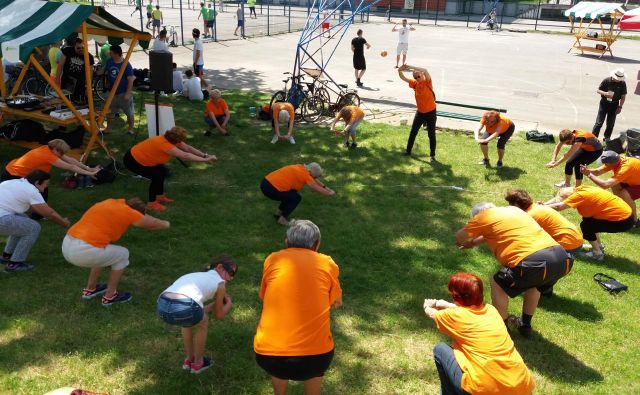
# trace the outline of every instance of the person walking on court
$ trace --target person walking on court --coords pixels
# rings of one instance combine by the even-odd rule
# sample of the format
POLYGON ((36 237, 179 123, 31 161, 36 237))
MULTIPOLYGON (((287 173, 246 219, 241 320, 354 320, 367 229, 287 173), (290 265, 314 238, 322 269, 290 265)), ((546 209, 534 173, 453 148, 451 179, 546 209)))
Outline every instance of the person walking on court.
POLYGON ((404 154, 410 156, 412 152, 413 146, 419 130, 422 126, 426 124, 428 133, 430 148, 430 163, 435 162, 436 142, 436 100, 432 85, 432 80, 430 75, 426 69, 404 64, 398 70, 399 77, 410 85, 408 86, 414 90, 414 92, 417 108, 410 131, 406 149, 404 154), (410 71, 414 74, 412 79, 407 78, 403 73, 410 71))
POLYGON ((161 24, 163 24, 163 15, 159 5, 160 4, 156 5, 156 9, 152 11, 152 35, 155 39, 156 35, 156 28, 158 33, 160 32, 161 28, 161 24))
POLYGON ((253 15, 254 18, 257 19, 257 16, 255 8, 256 2, 256 0, 247 0, 247 4, 250 10, 250 17, 253 15))
POLYGON ((353 54, 353 66, 355 70, 356 85, 359 87, 363 86, 361 79, 366 70, 366 61, 364 55, 364 46, 368 49, 372 46, 362 37, 363 32, 361 28, 357 32, 357 37, 353 38, 351 42, 351 47, 353 54))
POLYGON ((409 36, 409 32, 416 30, 411 24, 407 25, 407 19, 402 19, 402 25, 399 29, 397 22, 392 29, 392 32, 398 32, 399 38, 397 47, 397 51, 396 64, 395 68, 399 68, 398 64, 400 60, 400 56, 402 55, 402 65, 406 65, 406 59, 408 50, 409 36))
MULTIPOLYGON (((130 16, 133 16, 136 12, 141 10, 141 0, 135 0, 135 8, 133 12, 132 12, 130 16)), ((150 1, 152 0, 148 0, 150 1)))
POLYGON ((147 20, 146 27, 148 30, 151 26, 152 21, 153 5, 151 0, 149 0, 148 4, 146 6, 146 10, 147 20))
POLYGON ((237 36, 238 34, 238 30, 240 29, 241 36, 244 38, 244 9, 243 7, 239 2, 238 5, 236 12, 237 26, 234 32, 234 35, 237 36))
POLYGON ((601 129, 606 119, 606 126, 604 134, 604 141, 609 140, 614 128, 616 117, 622 110, 627 92, 624 69, 620 68, 611 72, 610 77, 605 78, 598 87, 597 93, 601 96, 596 121, 591 132, 598 137, 601 129))

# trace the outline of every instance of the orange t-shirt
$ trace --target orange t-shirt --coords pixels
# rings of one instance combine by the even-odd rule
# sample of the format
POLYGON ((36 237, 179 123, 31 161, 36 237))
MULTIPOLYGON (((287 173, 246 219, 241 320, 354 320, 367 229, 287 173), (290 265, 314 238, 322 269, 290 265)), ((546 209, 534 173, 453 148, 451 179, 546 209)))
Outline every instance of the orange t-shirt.
POLYGON ((627 219, 632 213, 631 208, 624 200, 610 192, 599 187, 587 185, 582 185, 575 188, 575 192, 565 199, 564 203, 570 207, 575 208, 582 217, 589 218, 612 221, 621 221, 627 219))
POLYGON ((463 373, 461 383, 461 387, 467 392, 474 394, 483 394, 520 395, 531 394, 534 388, 534 381, 528 369, 509 335, 502 319, 493 305, 486 304, 482 307, 458 307, 438 311, 435 316, 435 321, 439 330, 453 339, 454 356, 463 373))
POLYGON ((314 180, 314 179, 304 165, 299 164, 297 165, 291 165, 285 166, 268 174, 265 178, 280 192, 285 192, 291 190, 300 190, 308 183, 314 180))
POLYGON ((273 104, 272 109, 272 116, 274 121, 278 123, 279 115, 279 114, 281 110, 285 110, 289 113, 290 119, 295 119, 295 113, 294 115, 295 110, 292 104, 288 102, 277 102, 273 104))
POLYGON ((342 108, 350 109, 351 113, 351 117, 349 121, 346 123, 354 123, 363 118, 365 115, 364 111, 357 106, 346 106, 342 108))
POLYGON ((330 328, 330 306, 343 295, 338 278, 340 269, 329 256, 305 248, 288 248, 269 255, 264 263, 262 280, 259 295, 263 302, 262 312, 254 340, 254 350, 257 354, 276 356, 299 356, 325 354, 335 348, 330 328))
POLYGON ((504 267, 516 267, 523 259, 532 254, 546 248, 558 245, 556 241, 538 225, 532 217, 517 207, 509 207, 497 207, 485 210, 479 213, 468 222, 465 229, 469 236, 474 237, 483 236, 489 248, 504 267))
POLYGON ((435 97, 432 86, 432 80, 423 80, 419 81, 412 79, 409 82, 409 87, 414 89, 415 98, 417 107, 417 111, 421 113, 427 113, 432 111, 436 109, 435 97))
POLYGON ((205 117, 209 115, 211 113, 213 113, 215 117, 225 116, 225 112, 228 108, 228 105, 224 99, 220 98, 217 105, 214 103, 212 99, 207 102, 204 115, 205 117))
POLYGON ((73 225, 67 232, 68 235, 85 242, 97 248, 105 248, 110 242, 119 240, 129 226, 141 220, 145 215, 127 205, 124 199, 108 199, 95 204, 86 211, 78 222, 73 225))
POLYGON ((573 130, 573 135, 575 136, 574 140, 574 144, 579 143, 581 144, 580 148, 581 148, 585 151, 597 151, 602 149, 602 145, 596 136, 592 133, 587 131, 581 130, 573 130))
POLYGON ((147 139, 135 145, 131 149, 131 154, 138 163, 144 166, 155 166, 166 163, 172 158, 167 152, 175 147, 175 145, 171 143, 163 136, 156 136, 147 139))
POLYGON ((640 185, 640 160, 635 158, 621 156, 620 161, 618 165, 614 167, 612 166, 604 165, 597 170, 605 169, 603 170, 613 170, 614 174, 612 178, 621 183, 629 185, 640 185))
POLYGON ((31 150, 22 156, 9 162, 5 170, 10 174, 14 176, 24 177, 33 170, 38 169, 49 173, 54 162, 60 159, 47 145, 45 145, 31 150))
POLYGON ((499 130, 499 136, 506 132, 509 128, 511 124, 511 120, 507 117, 499 113, 499 121, 495 124, 490 126, 485 124, 485 119, 481 117, 480 123, 485 126, 486 133, 492 134, 499 130))
POLYGON ((581 247, 583 243, 582 235, 579 229, 572 223, 554 209, 545 205, 533 204, 527 212, 556 242, 566 250, 572 250, 581 247))

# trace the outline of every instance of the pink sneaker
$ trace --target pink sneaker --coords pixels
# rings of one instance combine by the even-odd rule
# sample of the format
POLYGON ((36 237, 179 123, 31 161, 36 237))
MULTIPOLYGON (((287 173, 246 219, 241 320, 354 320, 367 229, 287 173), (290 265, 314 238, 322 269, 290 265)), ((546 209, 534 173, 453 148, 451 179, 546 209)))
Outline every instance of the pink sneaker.
POLYGON ((185 370, 191 370, 192 366, 192 362, 187 357, 183 362, 182 369, 185 370))

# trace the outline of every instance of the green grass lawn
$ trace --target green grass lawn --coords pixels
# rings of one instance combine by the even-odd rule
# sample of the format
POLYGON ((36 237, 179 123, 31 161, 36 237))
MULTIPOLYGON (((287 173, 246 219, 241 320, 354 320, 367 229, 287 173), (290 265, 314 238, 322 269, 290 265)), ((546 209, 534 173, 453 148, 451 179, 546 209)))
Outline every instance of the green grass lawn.
MULTIPOLYGON (((251 344, 261 309, 258 292, 264 258, 284 246, 285 228, 276 225, 271 215, 277 204, 261 195, 258 184, 265 174, 285 164, 318 161, 326 170, 325 182, 338 192, 335 197, 323 197, 307 189, 293 217, 313 220, 322 230, 321 252, 332 256, 341 269, 340 279, 344 292, 344 308, 331 313, 337 354, 325 380, 325 394, 437 394, 440 386, 431 353, 436 342, 449 341, 422 312, 422 302, 425 297, 447 298, 446 285, 449 276, 458 271, 470 271, 486 279, 500 267, 487 249, 457 250, 453 234, 469 219, 471 206, 481 200, 504 204, 503 192, 510 187, 523 187, 536 199, 548 199, 555 191, 551 183, 562 179, 562 169, 544 169, 554 146, 527 142, 519 133, 507 146, 504 169, 478 167, 479 149, 470 136, 450 131, 438 132, 438 164, 428 164, 426 134, 420 134, 413 159, 401 155, 409 128, 366 123, 359 126, 360 147, 349 152, 323 127, 297 126, 296 144, 269 144, 270 123, 248 119, 248 107, 264 103, 265 96, 246 93, 225 93, 233 112, 229 137, 203 137, 202 104, 191 105, 180 99, 165 99, 179 105, 174 110, 177 123, 190 131, 188 143, 218 155, 219 161, 212 166, 194 165, 187 169, 172 161, 173 174, 166 184, 167 194, 177 201, 158 217, 171 221, 171 230, 154 232, 132 229, 118 243, 130 249, 132 259, 119 288, 134 293, 131 303, 104 310, 97 299, 86 303, 79 298, 89 272, 65 262, 60 251, 64 231, 51 222, 44 222, 41 238, 29 257, 37 266, 33 272, 0 275, 0 394, 39 394, 58 387, 72 386, 118 394, 270 394, 270 380, 255 362, 251 344), (239 263, 239 273, 228 288, 235 305, 227 319, 211 322, 206 353, 215 358, 215 366, 198 377, 181 370, 183 354, 179 329, 161 324, 154 311, 157 295, 180 276, 202 267, 213 254, 230 253, 239 263), (463 192, 445 186, 463 186, 463 192)), ((538 394, 640 394, 640 375, 636 360, 640 347, 636 341, 640 320, 637 293, 640 286, 637 246, 638 230, 625 234, 603 235, 608 255, 604 262, 595 263, 578 259, 571 274, 560 281, 552 298, 542 300, 533 321, 536 334, 528 340, 514 334, 516 345, 534 375, 538 394), (630 293, 615 297, 601 290, 591 276, 602 271, 629 285, 630 293)), ((148 182, 120 174, 114 183, 87 190, 64 190, 60 171, 53 172, 50 205, 74 222, 94 202, 111 197, 146 197, 148 182)), ((144 121, 136 138, 125 134, 123 126, 106 141, 120 158, 128 147, 146 135, 144 121)), ((0 156, 3 164, 25 151, 3 144, 0 156)), ((519 315, 522 298, 514 299, 509 309, 519 315)), ((90 162, 107 163, 103 154, 95 152, 90 162)), ((302 386, 294 383, 290 393, 302 394, 302 386)), ((574 212, 567 213, 575 223, 579 219, 574 212)), ((495 142, 490 149, 495 163, 495 142)), ((484 295, 489 300, 488 283, 484 295)))

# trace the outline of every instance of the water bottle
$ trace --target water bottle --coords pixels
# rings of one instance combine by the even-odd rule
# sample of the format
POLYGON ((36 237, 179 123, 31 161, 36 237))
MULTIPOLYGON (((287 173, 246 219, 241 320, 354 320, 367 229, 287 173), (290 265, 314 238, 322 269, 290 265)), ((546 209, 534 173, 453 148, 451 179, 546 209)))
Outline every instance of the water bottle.
POLYGON ((249 112, 251 117, 254 118, 257 116, 257 111, 256 107, 249 107, 249 112))

